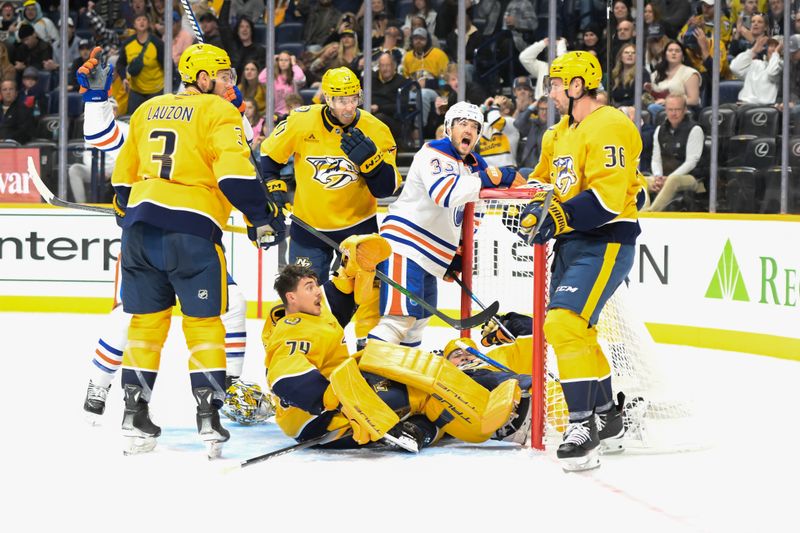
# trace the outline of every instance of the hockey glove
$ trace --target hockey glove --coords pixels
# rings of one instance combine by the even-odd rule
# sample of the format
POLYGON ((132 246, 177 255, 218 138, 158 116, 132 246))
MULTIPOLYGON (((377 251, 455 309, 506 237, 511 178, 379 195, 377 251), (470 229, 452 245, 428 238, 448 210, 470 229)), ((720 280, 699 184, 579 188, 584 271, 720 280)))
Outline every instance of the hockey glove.
POLYGON ((266 185, 268 192, 279 209, 285 209, 291 212, 292 206, 289 200, 287 183, 283 180, 277 179, 267 181, 266 185))
POLYGON ((340 145, 341 149, 347 156, 358 168, 360 172, 363 176, 368 178, 374 175, 383 159, 383 157, 372 140, 368 138, 357 128, 353 128, 347 133, 343 134, 340 145))
POLYGON ((78 68, 76 75, 78 83, 80 87, 79 91, 84 102, 102 102, 108 100, 108 94, 113 78, 113 67, 104 61, 103 50, 101 47, 96 47, 91 51, 89 59, 78 68))
POLYGON ((569 229, 569 216, 555 197, 552 198, 547 212, 543 211, 546 197, 549 191, 543 190, 536 193, 521 215, 519 235, 530 244, 542 244, 563 233, 569 229), (532 233, 544 216, 544 219, 538 232, 534 236, 532 233))
POLYGON ((525 180, 521 174, 513 167, 488 167, 484 170, 481 170, 478 174, 481 180, 481 188, 508 188, 520 186, 525 184, 525 180))
POLYGON ((247 234, 249 239, 253 242, 255 246, 267 249, 284 241, 286 237, 286 233, 285 218, 281 212, 271 222, 263 223, 258 223, 247 226, 247 234))
POLYGON ((238 87, 234 86, 229 86, 225 93, 224 98, 232 103, 236 107, 240 114, 244 114, 245 110, 245 105, 243 101, 243 96, 241 92, 238 87))
POLYGON ((448 282, 452 282, 455 277, 460 277, 461 273, 462 273, 463 263, 462 249, 459 247, 456 252, 453 258, 444 275, 444 280, 448 282))
MULTIPOLYGON (((514 312, 510 312, 506 314, 498 317, 505 329, 515 337, 524 336, 528 336, 532 334, 532 317, 514 312)), ((508 336, 494 321, 490 321, 483 326, 481 333, 481 344, 486 347, 511 343, 514 340, 508 336)))

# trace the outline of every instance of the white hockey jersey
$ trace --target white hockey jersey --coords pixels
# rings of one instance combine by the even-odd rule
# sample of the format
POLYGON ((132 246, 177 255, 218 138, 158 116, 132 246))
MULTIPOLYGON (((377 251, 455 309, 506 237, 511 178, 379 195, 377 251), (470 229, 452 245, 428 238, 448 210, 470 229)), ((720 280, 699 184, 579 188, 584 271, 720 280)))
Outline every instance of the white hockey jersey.
POLYGON ((393 252, 414 261, 430 274, 442 279, 456 252, 461 235, 464 207, 466 203, 476 201, 479 197, 481 182, 477 172, 488 167, 483 158, 473 152, 464 161, 456 151, 448 138, 426 143, 415 156, 399 198, 388 207, 388 214, 381 224, 380 234, 390 242, 393 252))

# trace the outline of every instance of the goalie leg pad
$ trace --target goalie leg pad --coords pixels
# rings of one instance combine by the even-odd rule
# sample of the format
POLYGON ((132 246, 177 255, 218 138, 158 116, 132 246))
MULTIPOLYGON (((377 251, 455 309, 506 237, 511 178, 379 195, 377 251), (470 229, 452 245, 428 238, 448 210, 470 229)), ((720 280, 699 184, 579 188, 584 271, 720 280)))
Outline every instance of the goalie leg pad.
MULTIPOLYGON (((443 406, 442 410, 429 408, 433 402, 427 401, 425 408, 426 415, 433 421, 442 417, 444 410, 454 419, 444 427, 445 431, 458 438, 470 442, 484 442, 507 421, 521 394, 516 380, 509 380, 490 393, 484 388, 443 358, 418 349, 399 346, 370 339, 358 365, 363 369, 405 384, 410 388, 414 388, 428 393, 435 402, 443 406)), ((410 393, 410 401, 420 404, 418 398, 410 393)))
POLYGON ((383 437, 385 433, 399 422, 399 417, 378 395, 366 380, 359 369, 355 359, 349 358, 333 371, 330 377, 331 386, 337 398, 341 404, 341 410, 344 415, 353 422, 354 439, 360 444, 378 440, 383 437))

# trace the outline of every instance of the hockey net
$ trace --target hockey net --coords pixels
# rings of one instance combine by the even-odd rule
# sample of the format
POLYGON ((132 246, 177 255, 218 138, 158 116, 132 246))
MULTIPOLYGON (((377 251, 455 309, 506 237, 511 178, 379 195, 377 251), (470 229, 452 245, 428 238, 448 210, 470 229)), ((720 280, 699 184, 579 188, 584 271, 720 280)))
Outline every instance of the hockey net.
MULTIPOLYGON (((512 311, 533 316, 533 387, 544 392, 533 396, 531 446, 540 449, 557 446, 568 421, 568 413, 558 378, 558 369, 553 349, 547 346, 542 331, 548 294, 551 257, 549 247, 526 245, 516 234, 519 228, 519 216, 535 189, 483 190, 479 203, 467 205, 464 218, 463 261, 466 266, 472 257, 473 270, 464 269, 463 281, 485 306, 496 300, 500 302, 500 314, 512 311)), ((629 307, 630 295, 624 283, 605 305, 597 324, 599 341, 612 369, 612 383, 615 399, 620 391, 625 395, 626 450, 650 453, 671 452, 701 448, 693 427, 696 421, 692 401, 682 393, 679 397, 680 384, 667 378, 657 355, 658 349, 644 325, 629 307)), ((468 316, 475 305, 467 294, 462 294, 462 316, 468 316)))

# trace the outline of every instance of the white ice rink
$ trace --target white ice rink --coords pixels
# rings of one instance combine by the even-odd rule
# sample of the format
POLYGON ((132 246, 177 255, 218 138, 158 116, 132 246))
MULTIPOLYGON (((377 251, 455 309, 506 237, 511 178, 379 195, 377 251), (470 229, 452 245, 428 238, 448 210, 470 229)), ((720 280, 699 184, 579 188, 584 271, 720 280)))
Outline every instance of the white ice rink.
MULTIPOLYGON (((122 394, 116 377, 102 427, 85 425, 82 408, 92 351, 105 317, 98 315, 0 313, 4 341, 3 404, 6 414, 3 435, 0 532, 215 532, 371 532, 400 531, 417 533, 438 532, 730 532, 800 531, 798 513, 800 468, 793 451, 800 438, 797 408, 800 363, 736 353, 661 346, 662 354, 671 365, 682 369, 683 380, 673 383, 674 390, 694 394, 696 406, 708 422, 703 451, 673 454, 605 456, 600 470, 579 474, 564 474, 552 454, 495 443, 480 446, 452 444, 424 450, 420 455, 366 451, 331 452, 303 451, 230 473, 224 470, 239 461, 292 444, 272 423, 248 428, 225 421, 232 434, 221 461, 209 462, 194 429, 194 404, 189 387, 186 353, 178 319, 173 320, 152 402, 153 419, 164 430, 154 453, 125 458, 121 451, 122 394)), ((261 321, 250 320, 244 378, 263 384, 263 350, 259 342, 261 321)), ((427 340, 450 337, 449 331, 437 330, 427 340)))

